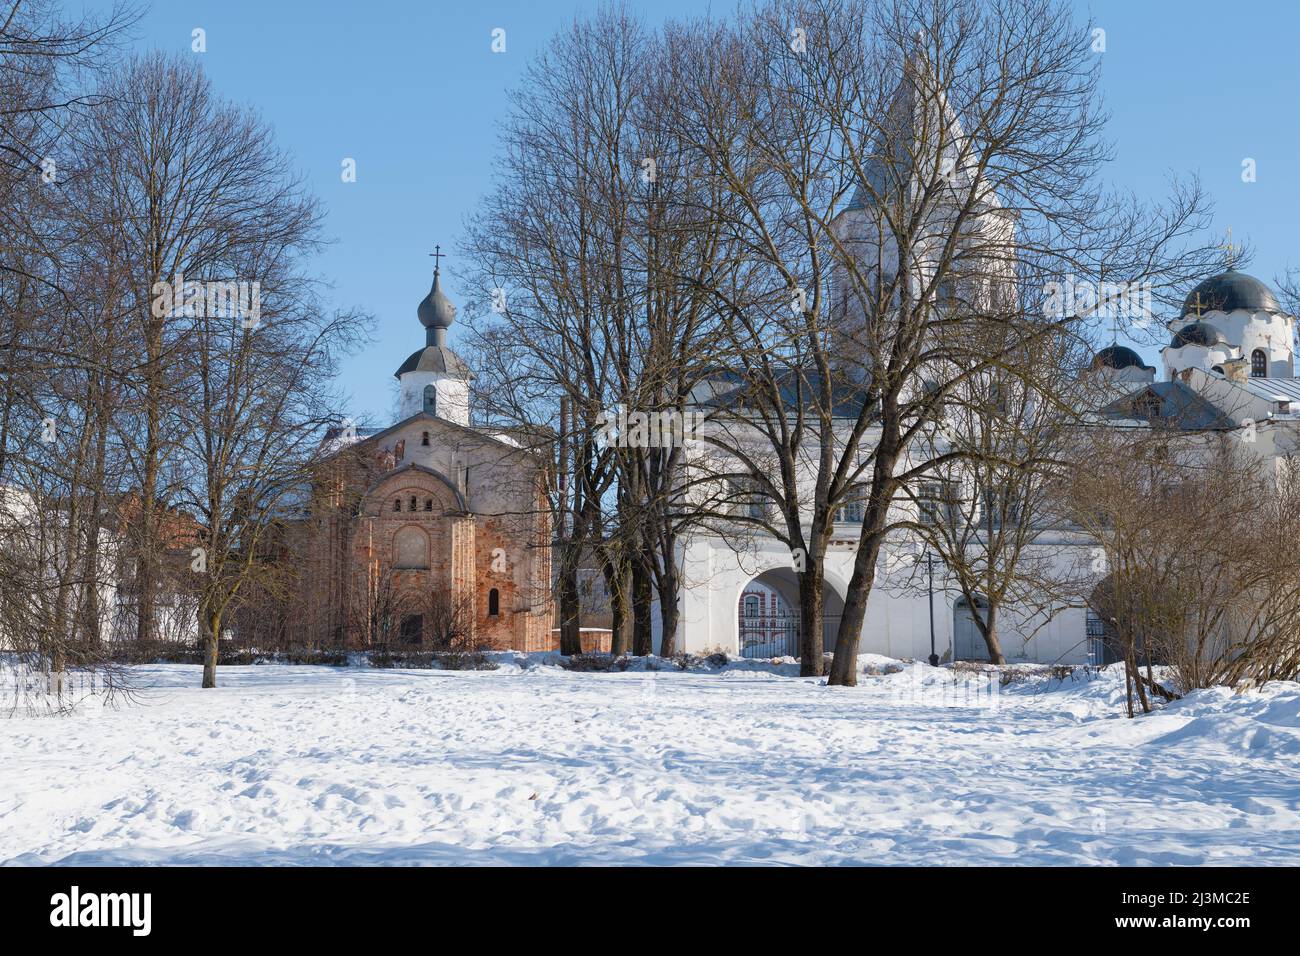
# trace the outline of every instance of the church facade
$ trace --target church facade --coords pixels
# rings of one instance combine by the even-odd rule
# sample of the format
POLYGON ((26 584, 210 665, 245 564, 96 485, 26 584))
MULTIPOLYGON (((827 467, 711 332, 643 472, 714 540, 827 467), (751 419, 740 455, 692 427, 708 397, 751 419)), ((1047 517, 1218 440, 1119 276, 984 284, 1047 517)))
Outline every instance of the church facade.
POLYGON ((320 449, 306 512, 285 537, 286 563, 294 570, 287 586, 292 629, 331 646, 420 648, 430 650, 498 649, 545 650, 553 646, 547 463, 530 449, 522 433, 475 427, 471 422, 471 369, 446 343, 456 310, 443 292, 436 268, 432 288, 416 309, 427 340, 395 372, 399 384, 398 421, 385 429, 333 428, 320 449))

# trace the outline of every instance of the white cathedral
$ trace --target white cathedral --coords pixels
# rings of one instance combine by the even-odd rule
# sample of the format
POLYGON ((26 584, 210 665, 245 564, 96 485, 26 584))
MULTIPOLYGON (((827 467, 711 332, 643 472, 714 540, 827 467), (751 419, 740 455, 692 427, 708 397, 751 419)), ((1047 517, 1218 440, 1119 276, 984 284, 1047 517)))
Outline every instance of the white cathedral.
MULTIPOLYGON (((1162 351, 1163 377, 1128 346, 1112 345, 1097 352, 1092 365, 1113 396, 1106 419, 1117 426, 1146 423, 1131 412, 1146 405, 1167 424, 1190 432, 1254 426, 1256 440, 1249 446, 1267 469, 1278 458, 1300 452, 1300 379, 1295 378, 1293 317, 1283 309, 1273 291, 1256 277, 1231 269, 1192 288, 1178 318, 1168 323, 1171 339, 1162 351)), ((774 538, 759 536, 748 550, 737 549, 734 539, 697 531, 683 545, 681 560, 683 579, 679 648, 696 653, 718 650, 755 658, 797 653, 798 588, 788 549, 774 538)), ((942 660, 987 660, 987 649, 961 594, 937 562, 931 574, 910 574, 907 588, 873 587, 862 631, 860 652, 923 660, 930 655, 932 625, 935 650, 942 660)), ((1003 609, 999 633, 1008 662, 1103 663, 1098 631, 1085 608, 1063 607, 1044 625, 1039 610, 1018 614, 1015 607, 1003 609)), ((860 514, 851 508, 841 510, 825 561, 824 636, 828 650, 832 646, 856 552, 860 514)), ((1059 555, 1062 562, 1072 562, 1091 544, 1074 531, 1046 528, 1033 545, 1059 555)))
MULTIPOLYGON (((1172 338, 1162 351, 1163 376, 1130 348, 1115 344, 1096 353, 1092 371, 1110 397, 1101 420, 1118 426, 1147 425, 1152 414, 1187 433, 1255 425, 1257 440, 1250 445, 1264 469, 1300 449, 1300 381, 1295 377, 1293 321, 1266 283, 1234 269, 1230 268, 1190 289, 1178 318, 1167 323, 1172 338), (1150 409, 1146 419, 1135 412, 1150 409)), ((733 536, 696 528, 681 544, 678 649, 694 653, 719 651, 761 658, 798 653, 798 586, 788 547, 769 535, 757 534, 742 548, 733 536)), ((923 660, 934 652, 941 660, 987 659, 988 653, 970 608, 939 562, 917 563, 922 550, 912 541, 907 587, 873 587, 861 632, 860 652, 923 660)), ((1085 608, 1064 606, 1048 611, 1011 606, 1000 609, 999 636, 1008 662, 1101 663, 1106 652, 1098 623, 1085 608)), ((850 505, 839 510, 824 562, 824 642, 832 649, 855 559, 861 520, 860 509, 850 505)), ((1044 528, 1032 544, 1052 561, 1077 563, 1080 550, 1094 546, 1076 530, 1044 528)), ((913 98, 904 80, 892 108, 900 122, 934 129, 933 117, 916 118, 913 100, 940 102, 946 113, 937 120, 957 130, 947 141, 956 143, 963 134, 943 97, 913 98)), ((980 230, 1011 245, 1013 225, 995 196, 989 196, 980 230)), ((855 230, 866 200, 862 189, 834 223, 839 230, 855 230)), ((693 396, 700 409, 718 400, 720 382, 704 382, 693 396)), ((880 560, 884 566, 903 559, 887 543, 880 560)), ((896 500, 892 507, 915 517, 916 503, 896 500)), ((871 249, 869 257, 888 261, 891 249, 871 249)), ((861 443, 869 449, 879 437, 870 428, 861 443)))

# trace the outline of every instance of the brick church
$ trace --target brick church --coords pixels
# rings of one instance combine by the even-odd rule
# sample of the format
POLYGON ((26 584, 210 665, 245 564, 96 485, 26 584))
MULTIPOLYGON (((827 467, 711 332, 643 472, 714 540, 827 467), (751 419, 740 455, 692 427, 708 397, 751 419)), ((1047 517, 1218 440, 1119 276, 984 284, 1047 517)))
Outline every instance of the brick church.
POLYGON ((456 309, 441 289, 436 266, 431 290, 416 309, 427 340, 395 372, 400 385, 398 421, 385 429, 334 428, 325 436, 306 514, 288 543, 295 572, 287 590, 286 614, 296 617, 292 629, 322 643, 355 647, 405 645, 433 650, 478 648, 548 650, 553 644, 547 464, 525 432, 471 425, 471 369, 446 343, 456 309))

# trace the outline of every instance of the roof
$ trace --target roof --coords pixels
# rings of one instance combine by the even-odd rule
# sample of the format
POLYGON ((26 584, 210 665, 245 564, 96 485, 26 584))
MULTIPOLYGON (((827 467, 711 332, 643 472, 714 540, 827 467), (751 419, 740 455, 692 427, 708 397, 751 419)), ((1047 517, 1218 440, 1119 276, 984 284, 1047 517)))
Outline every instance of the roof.
POLYGON ((1252 377, 1236 383, 1254 395, 1267 401, 1272 402, 1283 400, 1300 403, 1300 379, 1292 378, 1268 378, 1264 377, 1256 378, 1252 377))
POLYGON ((1193 288, 1184 302, 1183 314, 1199 314, 1205 311, 1219 311, 1228 312, 1239 309, 1280 313, 1284 311, 1270 288, 1256 277, 1230 269, 1223 273, 1205 280, 1193 288))
MULTIPOLYGON (((732 388, 722 387, 712 396, 695 403, 698 408, 730 408, 743 412, 744 404, 742 400, 745 387, 740 374, 729 370, 719 370, 711 376, 715 383, 721 380, 735 382, 732 388)), ((863 410, 864 388, 841 383, 835 386, 832 405, 832 415, 837 418, 856 419, 863 410)), ((800 406, 797 397, 799 382, 793 369, 777 375, 782 402, 786 409, 795 410, 800 406)), ((812 382, 804 382, 805 390, 813 386, 812 382)))
POLYGON ((425 371, 454 374, 467 378, 473 377, 468 365, 453 351, 446 346, 430 344, 412 353, 396 371, 395 376, 399 378, 405 373, 415 371, 425 371))
POLYGON ((1168 427, 1186 430, 1215 430, 1232 428, 1232 422, 1217 406, 1181 381, 1176 380, 1169 382, 1157 382, 1144 385, 1109 403, 1100 410, 1101 417, 1115 423, 1130 422, 1145 425, 1155 422, 1168 427), (1148 402, 1154 414, 1148 415, 1141 406, 1148 402))
POLYGON ((482 429, 457 423, 422 410, 383 429, 369 429, 363 440, 372 441, 382 438, 405 427, 418 420, 424 420, 449 428, 468 433, 483 441, 492 442, 510 448, 518 447, 495 434, 503 429, 482 429))

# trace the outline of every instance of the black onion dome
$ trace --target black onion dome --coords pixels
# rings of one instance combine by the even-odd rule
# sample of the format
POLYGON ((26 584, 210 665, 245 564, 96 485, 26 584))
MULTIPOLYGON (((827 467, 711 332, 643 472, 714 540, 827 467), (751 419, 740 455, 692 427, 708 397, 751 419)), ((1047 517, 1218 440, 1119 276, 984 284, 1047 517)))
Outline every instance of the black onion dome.
POLYGON ((455 315, 455 307, 450 300, 441 290, 437 271, 435 271, 432 287, 430 291, 417 307, 417 315, 421 323, 426 329, 433 328, 448 329, 453 322, 455 315))
POLYGON ((1174 335, 1168 348, 1176 349, 1189 345, 1197 345, 1207 347, 1212 347, 1226 342, 1225 338, 1221 332, 1211 325, 1202 321, 1194 321, 1180 328, 1174 335))
POLYGON ((1104 367, 1118 370, 1134 367, 1150 371, 1155 371, 1153 367, 1145 365, 1140 356, 1133 350, 1124 346, 1112 345, 1098 351, 1092 360, 1091 367, 1095 369, 1104 367))
POLYGON ((1214 310, 1226 312, 1237 310, 1260 311, 1279 313, 1283 311, 1271 289, 1265 283, 1252 276, 1233 269, 1203 281, 1193 288, 1184 302, 1183 315, 1198 314, 1214 310))

